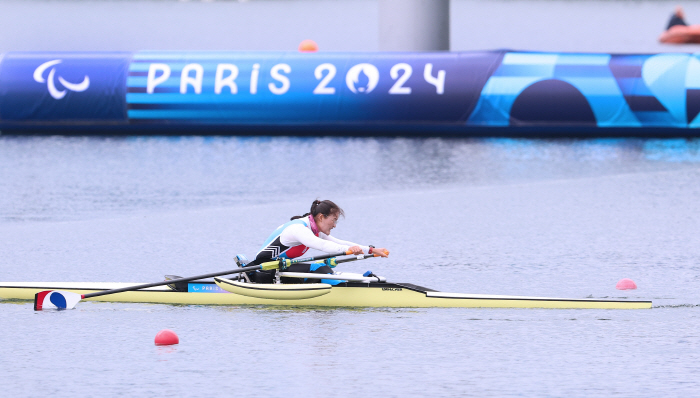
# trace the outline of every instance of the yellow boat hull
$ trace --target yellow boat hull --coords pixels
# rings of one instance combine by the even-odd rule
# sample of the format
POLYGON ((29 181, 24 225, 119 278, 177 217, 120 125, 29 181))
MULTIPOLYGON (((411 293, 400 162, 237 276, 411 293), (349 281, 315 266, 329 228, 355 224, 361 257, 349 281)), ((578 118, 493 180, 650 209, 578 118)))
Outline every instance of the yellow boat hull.
MULTIPOLYGON (((410 284, 394 283, 351 283, 332 287, 328 293, 315 297, 295 299, 278 299, 253 297, 227 292, 213 283, 190 283, 187 292, 175 291, 167 287, 159 287, 119 293, 92 298, 87 301, 205 305, 258 305, 289 306, 346 307, 378 307, 417 308, 440 307, 467 308, 541 308, 564 309, 647 309, 652 307, 651 301, 610 300, 606 299, 574 299, 514 296, 476 295, 438 292, 410 284)), ((45 290, 62 290, 82 294, 105 290, 137 285, 137 283, 58 283, 0 282, 0 299, 33 300, 36 293, 45 290)))
POLYGON ((240 282, 223 278, 215 278, 215 283, 221 288, 231 293, 251 297, 258 298, 282 300, 290 300, 307 299, 321 296, 330 293, 332 286, 328 284, 320 283, 296 284, 261 284, 240 282))

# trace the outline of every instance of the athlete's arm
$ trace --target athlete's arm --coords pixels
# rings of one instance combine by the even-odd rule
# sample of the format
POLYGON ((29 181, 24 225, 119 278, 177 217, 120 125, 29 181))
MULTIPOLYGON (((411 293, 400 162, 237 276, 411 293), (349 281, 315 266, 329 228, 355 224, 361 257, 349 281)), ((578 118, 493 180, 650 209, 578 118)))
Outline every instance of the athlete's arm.
MULTIPOLYGON (((329 240, 338 244, 345 245, 346 245, 351 248, 354 246, 358 246, 362 251, 364 253, 369 253, 369 246, 360 245, 356 243, 339 239, 334 237, 330 235, 327 235, 320 231, 319 236, 322 239, 329 240)), ((357 254, 362 254, 360 253, 354 253, 357 254)))
MULTIPOLYGON (((358 252, 361 251, 365 253, 370 253, 370 247, 356 244, 352 242, 341 240, 329 235, 325 235, 322 231, 319 235, 322 239, 327 239, 335 242, 340 244, 344 244, 350 246, 349 250, 353 250, 353 254, 362 254, 358 252)), ((384 257, 388 257, 389 251, 384 248, 372 248, 371 253, 377 256, 384 257)))
POLYGON ((310 248, 328 253, 343 252, 348 251, 350 245, 339 243, 330 240, 318 238, 312 233, 310 229, 300 224, 295 224, 286 228, 280 236, 282 244, 286 246, 294 246, 301 244, 310 248))

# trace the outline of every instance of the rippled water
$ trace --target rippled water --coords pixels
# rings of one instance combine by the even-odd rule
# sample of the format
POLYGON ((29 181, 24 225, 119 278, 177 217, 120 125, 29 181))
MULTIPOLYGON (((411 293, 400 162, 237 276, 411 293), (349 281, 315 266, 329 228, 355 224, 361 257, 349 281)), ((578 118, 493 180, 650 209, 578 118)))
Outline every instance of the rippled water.
POLYGON ((389 247, 390 259, 348 263, 342 270, 362 272, 369 268, 395 282, 411 282, 444 291, 565 297, 609 297, 654 300, 652 311, 503 309, 332 309, 82 303, 73 311, 34 313, 29 302, 0 303, 0 384, 7 396, 152 396, 156 395, 217 396, 473 395, 478 396, 692 396, 698 392, 700 304, 700 140, 600 140, 564 141, 504 140, 272 138, 124 138, 0 137, 0 281, 157 281, 165 274, 193 275, 230 268, 235 253, 253 255, 268 233, 291 216, 305 211, 314 198, 331 198, 345 209, 347 216, 333 233, 339 237, 389 247), (154 347, 153 336, 164 327, 176 330, 182 343, 171 347, 154 347), (623 277, 635 279, 638 290, 617 291, 614 284, 623 277))

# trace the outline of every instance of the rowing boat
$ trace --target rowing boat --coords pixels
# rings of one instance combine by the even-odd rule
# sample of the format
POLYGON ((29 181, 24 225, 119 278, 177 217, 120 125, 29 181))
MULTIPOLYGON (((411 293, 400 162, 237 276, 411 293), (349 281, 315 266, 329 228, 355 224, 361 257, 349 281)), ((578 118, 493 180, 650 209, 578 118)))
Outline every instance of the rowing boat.
MULTIPOLYGON (((642 301, 588 298, 579 299, 451 293, 441 292, 409 283, 391 283, 380 277, 369 278, 350 274, 340 274, 347 281, 336 285, 322 283, 300 284, 258 284, 216 277, 214 281, 190 281, 174 285, 153 287, 134 291, 128 291, 86 299, 92 301, 200 305, 263 305, 286 306, 350 307, 407 307, 517 308, 598 309, 646 309, 652 306, 652 301, 642 301)), ((48 290, 59 290, 82 294, 139 285, 137 283, 77 282, 0 282, 0 299, 33 300, 37 293, 48 290)))

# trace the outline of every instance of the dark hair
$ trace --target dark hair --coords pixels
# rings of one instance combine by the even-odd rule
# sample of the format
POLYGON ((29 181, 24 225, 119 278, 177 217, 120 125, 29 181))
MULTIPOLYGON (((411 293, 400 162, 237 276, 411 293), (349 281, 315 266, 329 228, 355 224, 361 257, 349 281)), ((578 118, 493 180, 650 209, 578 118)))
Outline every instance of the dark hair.
POLYGON ((329 200, 325 200, 321 201, 317 199, 313 202, 311 206, 310 211, 300 216, 294 216, 289 220, 293 220, 305 217, 311 215, 314 217, 319 214, 323 214, 324 216, 328 217, 332 214, 338 214, 344 217, 344 211, 337 205, 333 202, 329 200))

